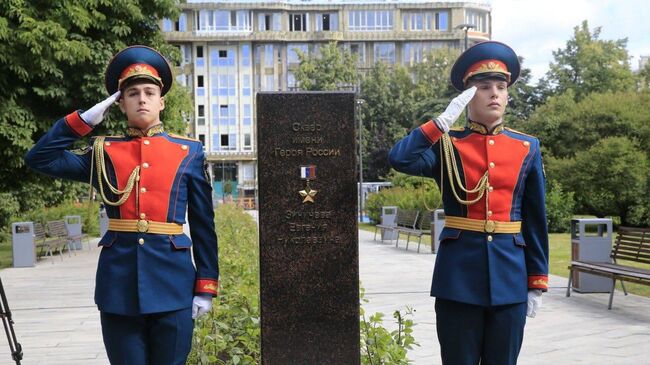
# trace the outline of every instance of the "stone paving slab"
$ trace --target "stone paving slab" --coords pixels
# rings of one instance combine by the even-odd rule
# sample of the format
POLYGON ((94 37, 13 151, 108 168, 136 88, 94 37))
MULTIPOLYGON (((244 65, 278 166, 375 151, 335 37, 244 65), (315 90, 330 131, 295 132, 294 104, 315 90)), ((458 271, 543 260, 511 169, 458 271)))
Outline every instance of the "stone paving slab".
MULTIPOLYGON (((650 299, 634 295, 624 296, 622 292, 616 291, 613 310, 607 310, 609 294, 585 294, 573 293, 569 298, 565 298, 567 279, 551 275, 550 280, 550 291, 543 296, 543 306, 535 318, 528 318, 523 346, 519 360, 519 365, 578 364, 603 365, 625 365, 650 364, 650 299)), ((364 305, 366 313, 382 312, 386 314, 384 322, 387 327, 391 326, 392 312, 410 306, 415 310, 414 317, 415 324, 414 335, 420 345, 409 352, 409 358, 417 365, 440 364, 440 351, 436 336, 434 302, 429 293, 435 257, 424 249, 418 254, 412 244, 406 252, 404 239, 398 247, 388 242, 373 241, 373 233, 360 230, 360 270, 361 284, 366 290, 366 298, 370 301, 364 305)))
MULTIPOLYGON (((95 268, 100 249, 77 251, 76 256, 41 260, 35 268, 5 269, 0 272, 13 315, 18 341, 23 345, 25 356, 22 365, 107 365, 108 361, 102 343, 98 312, 93 301, 95 268)), ((544 295, 544 305, 537 317, 528 321, 524 343, 519 361, 519 365, 555 365, 574 364, 611 365, 650 364, 650 299, 632 295, 624 296, 622 292, 616 292, 613 310, 607 311, 608 294, 574 294, 569 298, 565 297, 566 279, 551 275, 551 290, 544 295)), ((393 311, 408 306, 414 308, 414 334, 420 345, 408 353, 415 365, 440 364, 439 351, 435 330, 434 299, 429 296, 429 291, 435 256, 427 252, 425 247, 418 254, 414 245, 405 250, 403 240, 398 249, 393 244, 374 242, 372 233, 360 230, 360 278, 369 302, 364 305, 367 314, 385 312, 384 324, 391 328, 393 311)), ((6 341, 0 337, 0 364, 12 364, 6 341)))

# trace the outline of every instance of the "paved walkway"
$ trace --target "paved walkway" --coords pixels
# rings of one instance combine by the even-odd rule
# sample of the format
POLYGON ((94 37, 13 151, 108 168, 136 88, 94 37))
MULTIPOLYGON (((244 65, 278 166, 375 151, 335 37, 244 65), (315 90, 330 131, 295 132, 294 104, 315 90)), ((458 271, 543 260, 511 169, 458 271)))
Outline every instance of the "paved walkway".
MULTIPOLYGON (((572 294, 570 298, 565 298, 567 279, 551 275, 549 292, 543 295, 543 306, 535 318, 528 319, 523 347, 519 359, 518 365, 567 365, 572 364, 607 365, 650 365, 650 299, 633 295, 624 296, 622 292, 615 294, 613 310, 607 310, 608 294, 572 294)), ((424 253, 428 248, 422 249, 419 254, 415 251, 416 245, 411 244, 407 253, 403 238, 398 249, 393 244, 374 242, 372 233, 360 231, 360 273, 362 285, 366 290, 366 298, 371 301, 365 305, 366 313, 382 312, 386 314, 385 325, 392 319, 393 310, 409 306, 415 309, 414 322, 414 335, 420 346, 409 352, 409 357, 417 365, 441 364, 435 326, 434 300, 429 294, 435 255, 424 253)))
MULTIPOLYGON (((85 249, 75 256, 41 260, 35 268, 7 269, 0 271, 13 315, 18 341, 23 345, 25 356, 22 365, 108 365, 102 342, 98 311, 93 302, 94 278, 99 249, 85 249)), ((558 365, 572 364, 609 365, 650 364, 650 299, 617 293, 612 311, 606 309, 608 296, 601 294, 575 294, 568 298, 564 297, 565 278, 551 277, 551 289, 544 297, 544 305, 537 318, 529 320, 519 365, 551 364, 558 365)), ((403 243, 397 248, 387 243, 372 242, 372 233, 360 231, 360 266, 361 280, 369 300, 364 306, 367 313, 385 312, 385 326, 391 326, 393 310, 409 306, 415 309, 415 338, 421 345, 410 352, 410 358, 418 365, 439 364, 439 349, 435 335, 435 319, 432 299, 428 295, 435 256, 427 253, 416 253, 413 244, 406 252, 403 243)), ((11 364, 8 347, 4 339, 0 338, 0 364, 11 364)))

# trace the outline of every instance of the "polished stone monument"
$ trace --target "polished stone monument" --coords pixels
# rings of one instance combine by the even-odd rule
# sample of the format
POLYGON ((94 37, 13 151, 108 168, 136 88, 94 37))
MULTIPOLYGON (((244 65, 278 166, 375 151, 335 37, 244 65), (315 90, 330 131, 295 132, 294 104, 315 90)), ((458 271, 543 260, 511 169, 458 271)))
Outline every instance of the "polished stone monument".
POLYGON ((349 92, 257 93, 257 135, 258 157, 262 353, 262 365, 358 365, 360 361, 359 314, 359 293, 356 160, 356 134, 354 118, 354 94, 349 92))

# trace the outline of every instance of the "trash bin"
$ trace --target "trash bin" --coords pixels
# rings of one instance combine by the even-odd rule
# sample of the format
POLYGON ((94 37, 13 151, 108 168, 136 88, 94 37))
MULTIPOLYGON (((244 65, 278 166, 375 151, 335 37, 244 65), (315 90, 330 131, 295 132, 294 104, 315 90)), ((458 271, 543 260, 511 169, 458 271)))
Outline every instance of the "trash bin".
POLYGON ((16 223, 12 223, 12 241, 13 263, 13 268, 24 267, 31 267, 35 266, 36 258, 36 250, 34 240, 34 226, 32 222, 18 222, 16 223))
MULTIPOLYGON (((598 218, 594 219, 571 219, 571 259, 573 260, 607 263, 611 262, 610 254, 612 247, 612 220, 604 218, 598 218)), ((612 283, 610 278, 575 271, 573 274, 573 290, 582 293, 597 293, 610 292, 612 283)))
POLYGON ((433 223, 431 226, 432 231, 431 234, 432 239, 432 243, 431 247, 432 253, 437 253, 439 246, 440 242, 439 237, 441 233, 444 228, 445 220, 445 214, 443 209, 438 209, 434 211, 433 218, 433 223))
MULTIPOLYGON (((396 218, 398 206, 383 206, 382 208, 381 221, 381 225, 390 227, 394 227, 397 225, 396 218)), ((398 232, 395 230, 382 230, 382 241, 387 240, 393 240, 397 239, 398 232)))
POLYGON ((103 237, 106 233, 108 229, 108 227, 109 219, 104 205, 100 203, 99 212, 99 221, 100 237, 103 237))
POLYGON ((82 250, 81 234, 82 236, 82 224, 81 217, 77 215, 73 216, 64 216, 64 220, 69 237, 77 237, 70 241, 70 249, 77 250, 82 250))

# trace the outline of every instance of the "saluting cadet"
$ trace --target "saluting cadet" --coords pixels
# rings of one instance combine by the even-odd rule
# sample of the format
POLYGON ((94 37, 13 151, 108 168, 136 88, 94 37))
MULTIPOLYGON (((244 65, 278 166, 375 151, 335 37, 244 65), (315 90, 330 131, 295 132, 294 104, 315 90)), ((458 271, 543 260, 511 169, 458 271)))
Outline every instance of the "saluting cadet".
POLYGON ((110 97, 86 111, 75 111, 56 122, 28 153, 25 159, 28 166, 42 173, 56 177, 91 183, 99 192, 109 217, 108 231, 100 240, 101 251, 96 276, 95 301, 101 313, 103 339, 111 364, 184 364, 190 351, 194 318, 208 312, 217 293, 219 272, 211 187, 202 146, 199 141, 166 133, 159 112, 165 108, 164 96, 171 88, 173 79, 171 69, 165 58, 151 47, 133 46, 121 51, 110 61, 106 71, 105 82, 110 97), (87 135, 101 122, 106 111, 116 100, 127 119, 126 137, 95 137, 89 148, 77 153, 65 150, 78 139, 87 135), (186 208, 192 240, 182 232, 186 208), (192 251, 196 268, 192 262, 192 251))
POLYGON ((504 127, 503 118, 508 99, 508 88, 519 77, 520 67, 515 51, 503 43, 490 41, 477 44, 463 53, 452 66, 451 81, 456 89, 463 92, 455 98, 441 115, 415 129, 392 148, 389 155, 390 164, 397 170, 408 174, 435 178, 441 190, 446 218, 434 269, 431 295, 435 297, 436 323, 443 365, 501 365, 516 364, 523 338, 526 315, 534 317, 541 304, 541 293, 547 290, 548 258, 548 240, 545 207, 545 182, 539 142, 536 138, 504 127), (469 121, 465 127, 451 128, 467 105, 469 121))

